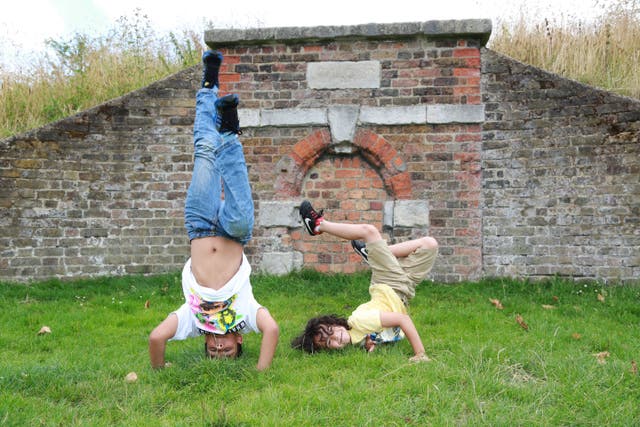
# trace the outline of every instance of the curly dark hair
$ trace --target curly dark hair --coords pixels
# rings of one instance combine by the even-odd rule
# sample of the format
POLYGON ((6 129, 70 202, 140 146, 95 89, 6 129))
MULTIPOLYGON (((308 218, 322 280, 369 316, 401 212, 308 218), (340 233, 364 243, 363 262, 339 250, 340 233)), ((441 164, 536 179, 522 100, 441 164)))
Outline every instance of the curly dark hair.
POLYGON ((347 322, 346 318, 335 315, 325 315, 313 318, 308 321, 302 334, 294 338, 291 343, 291 348, 303 350, 308 353, 313 353, 321 348, 315 348, 314 343, 314 337, 320 333, 334 326, 342 326, 349 330, 351 329, 347 322))

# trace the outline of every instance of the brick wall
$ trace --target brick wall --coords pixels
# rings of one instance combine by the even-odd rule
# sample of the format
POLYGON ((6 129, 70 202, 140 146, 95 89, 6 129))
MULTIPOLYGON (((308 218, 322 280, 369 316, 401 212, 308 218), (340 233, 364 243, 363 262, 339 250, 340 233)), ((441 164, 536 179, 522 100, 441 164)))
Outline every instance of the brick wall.
POLYGON ((197 77, 195 70, 187 70, 141 90, 66 119, 0 142, 0 270, 2 279, 24 281, 37 278, 139 273, 156 273, 176 268, 188 254, 188 243, 183 231, 182 209, 191 167, 194 81, 197 77))
MULTIPOLYGON (((347 243, 326 236, 308 237, 297 217, 297 207, 304 197, 326 210, 329 219, 374 222, 392 242, 429 233, 441 242, 441 254, 431 278, 451 282, 489 275, 539 276, 561 274, 612 280, 639 279, 637 256, 631 249, 638 238, 638 103, 556 78, 483 49, 491 28, 488 21, 472 20, 359 26, 245 30, 215 30, 205 33, 207 44, 225 53, 220 90, 240 94, 242 135, 256 206, 256 230, 246 250, 254 269, 280 274, 302 266, 330 272, 350 272, 364 268, 347 243), (569 206, 579 206, 586 218, 588 212, 603 212, 608 220, 590 237, 588 227, 557 227, 571 220, 569 206), (571 199, 559 177, 565 164, 573 164, 585 196, 571 199), (588 250, 600 265, 594 269, 584 264, 588 250), (578 263, 567 261, 577 245, 583 259, 578 263), (579 109, 589 92, 591 116, 579 109), (612 142, 604 147, 594 132, 612 142), (562 238, 568 229, 574 234, 568 240, 562 238), (585 195, 599 193, 594 202, 585 195)), ((193 105, 201 74, 199 65, 130 94, 64 120, 0 142, 0 279, 22 281, 36 278, 160 272, 179 269, 188 256, 188 245, 181 212, 191 172, 193 105)))
POLYGON ((486 50, 483 54, 483 95, 486 113, 483 137, 483 241, 484 275, 542 277, 554 275, 627 282, 640 280, 640 129, 640 101, 618 96, 571 81, 486 50))

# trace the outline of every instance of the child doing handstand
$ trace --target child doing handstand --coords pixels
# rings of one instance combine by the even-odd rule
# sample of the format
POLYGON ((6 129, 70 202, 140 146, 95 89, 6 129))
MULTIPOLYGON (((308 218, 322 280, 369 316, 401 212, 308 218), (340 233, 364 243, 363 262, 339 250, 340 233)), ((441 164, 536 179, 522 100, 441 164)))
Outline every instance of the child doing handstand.
POLYGON ((191 256, 183 268, 182 283, 185 302, 180 308, 172 313, 151 332, 149 339, 149 351, 152 368, 165 367, 165 349, 167 341, 205 335, 205 353, 212 358, 235 358, 241 354, 243 334, 250 332, 263 333, 256 369, 263 370, 270 366, 276 349, 279 335, 278 325, 267 310, 255 300, 249 278, 252 270, 242 248, 251 238, 254 221, 254 208, 243 148, 237 136, 240 132, 237 112, 238 96, 232 94, 218 99, 218 72, 223 59, 221 53, 208 51, 203 54, 204 72, 202 87, 196 94, 196 112, 194 124, 194 141, 195 149, 193 173, 185 204, 185 222, 190 242, 191 256), (224 201, 221 196, 224 185, 224 201))

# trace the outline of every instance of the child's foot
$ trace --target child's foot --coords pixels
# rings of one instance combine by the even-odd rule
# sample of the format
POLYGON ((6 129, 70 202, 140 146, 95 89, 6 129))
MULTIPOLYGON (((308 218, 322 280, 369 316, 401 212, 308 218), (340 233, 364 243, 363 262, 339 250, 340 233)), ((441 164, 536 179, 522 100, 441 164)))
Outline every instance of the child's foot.
POLYGON ((215 101, 216 113, 216 118, 218 126, 218 131, 221 133, 231 132, 240 135, 242 132, 239 126, 237 107, 239 103, 239 97, 235 93, 219 98, 215 101))
POLYGON ((223 55, 220 52, 208 50, 204 52, 202 57, 203 67, 203 73, 202 88, 211 88, 219 86, 219 70, 223 59, 223 55))
POLYGON ((357 254, 361 256, 364 261, 364 262, 368 264, 368 252, 365 243, 359 240, 353 240, 352 239, 351 244, 354 250, 357 254))
POLYGON ((305 226, 310 235, 317 235, 322 233, 318 228, 320 224, 324 219, 322 215, 323 213, 322 209, 319 213, 315 211, 309 201, 306 200, 302 202, 299 211, 305 226))

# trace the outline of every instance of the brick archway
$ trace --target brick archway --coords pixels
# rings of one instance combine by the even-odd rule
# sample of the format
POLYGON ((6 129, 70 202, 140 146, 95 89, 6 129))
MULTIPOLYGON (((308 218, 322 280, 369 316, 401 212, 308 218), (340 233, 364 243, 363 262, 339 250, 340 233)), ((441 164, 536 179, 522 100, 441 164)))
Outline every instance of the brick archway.
MULTIPOLYGON (((400 153, 381 136, 368 130, 361 129, 356 132, 352 145, 356 147, 357 151, 380 175, 389 195, 394 199, 411 199, 411 179, 405 162, 400 153)), ((276 198, 283 199, 300 196, 302 183, 308 171, 324 153, 331 151, 332 145, 330 130, 322 129, 314 132, 294 145, 290 153, 279 160, 276 166, 278 175, 275 182, 276 198)))

